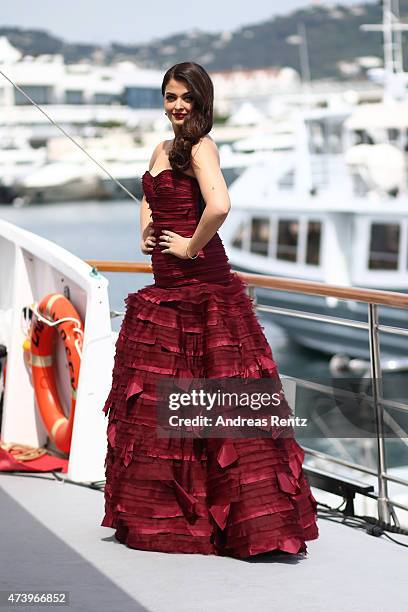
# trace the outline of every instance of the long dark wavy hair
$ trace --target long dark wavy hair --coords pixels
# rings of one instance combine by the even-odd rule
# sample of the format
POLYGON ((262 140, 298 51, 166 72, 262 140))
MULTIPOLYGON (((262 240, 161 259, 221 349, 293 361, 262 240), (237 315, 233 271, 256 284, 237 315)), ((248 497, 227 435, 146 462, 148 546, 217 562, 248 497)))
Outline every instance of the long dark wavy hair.
POLYGON ((212 81, 206 70, 200 65, 194 62, 183 62, 174 65, 168 69, 163 78, 161 89, 164 98, 167 83, 172 79, 186 82, 193 99, 192 107, 184 121, 179 134, 175 136, 173 144, 168 156, 171 167, 180 171, 186 171, 190 164, 192 146, 198 142, 200 138, 209 133, 213 125, 213 106, 214 90, 212 81))

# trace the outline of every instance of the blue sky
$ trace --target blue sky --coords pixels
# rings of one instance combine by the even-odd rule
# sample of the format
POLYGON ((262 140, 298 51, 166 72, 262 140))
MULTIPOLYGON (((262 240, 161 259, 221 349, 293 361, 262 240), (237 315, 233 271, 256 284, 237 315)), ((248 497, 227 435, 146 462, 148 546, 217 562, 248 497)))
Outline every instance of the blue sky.
MULTIPOLYGON (((1 3, 0 26, 19 26, 25 28, 43 29, 57 35, 70 42, 85 42, 106 44, 112 41, 126 43, 134 43, 145 42, 158 37, 195 28, 211 32, 226 30, 233 30, 243 25, 257 23, 277 14, 285 14, 296 8, 303 7, 313 4, 336 4, 332 2, 304 0, 220 0, 145 0, 141 2, 134 0, 15 0, 1 3)), ((344 0, 338 4, 349 5, 363 3, 355 0, 344 0)))

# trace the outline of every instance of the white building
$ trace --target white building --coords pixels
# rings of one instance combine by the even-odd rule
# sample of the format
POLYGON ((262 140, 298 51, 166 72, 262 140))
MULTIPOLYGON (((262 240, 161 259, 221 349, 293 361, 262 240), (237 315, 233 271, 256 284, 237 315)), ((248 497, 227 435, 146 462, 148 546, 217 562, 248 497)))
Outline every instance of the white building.
POLYGON ((13 84, 0 74, 0 107, 2 108, 0 124, 4 126, 27 125, 48 128, 48 119, 34 107, 26 96, 13 85, 14 82, 36 103, 46 108, 55 121, 67 125, 82 125, 113 121, 131 125, 148 124, 157 119, 162 109, 161 83, 163 74, 159 71, 147 70, 139 68, 131 62, 123 62, 110 66, 99 66, 88 63, 66 64, 62 55, 22 56, 21 52, 13 47, 6 37, 0 37, 0 68, 13 84))
MULTIPOLYGON (((0 37, 0 68, 11 81, 0 74, 0 127, 27 126, 40 141, 55 135, 55 130, 48 120, 13 83, 19 87, 60 125, 70 128, 72 134, 83 126, 103 124, 114 122, 130 127, 138 127, 142 130, 157 129, 158 125, 168 126, 163 120, 163 99, 161 93, 163 71, 140 68, 131 61, 122 61, 110 66, 97 65, 87 62, 66 64, 62 55, 23 56, 19 50, 12 46, 6 37, 0 37)), ((209 72, 214 84, 214 106, 216 113, 223 115, 245 115, 245 120, 239 119, 235 123, 248 125, 259 121, 259 117, 276 116, 289 108, 301 106, 304 102, 299 74, 291 68, 266 67, 257 69, 240 69, 209 72), (254 119, 248 122, 248 114, 254 119)), ((330 105, 331 99, 351 89, 349 84, 314 82, 308 86, 308 103, 312 106, 330 105)), ((377 101, 379 88, 374 84, 352 82, 352 89, 365 100, 377 101)))
POLYGON ((271 67, 264 68, 215 71, 211 72, 211 77, 214 85, 215 95, 215 109, 221 114, 229 114, 235 111, 245 101, 249 101, 262 111, 267 112, 271 98, 275 94, 289 93, 298 90, 300 86, 300 78, 298 73, 290 67, 281 68, 271 67))

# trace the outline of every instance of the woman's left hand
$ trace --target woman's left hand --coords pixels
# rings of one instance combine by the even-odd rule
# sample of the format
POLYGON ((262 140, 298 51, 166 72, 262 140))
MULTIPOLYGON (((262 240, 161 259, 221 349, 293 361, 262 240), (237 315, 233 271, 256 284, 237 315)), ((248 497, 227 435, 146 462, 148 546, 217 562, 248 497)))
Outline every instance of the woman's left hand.
MULTIPOLYGON (((167 254, 171 254, 182 259, 190 259, 186 254, 186 250, 189 243, 190 239, 182 236, 172 231, 168 230, 163 230, 159 238, 159 246, 166 247, 160 252, 167 254)), ((190 255, 194 255, 194 253, 190 253, 190 255)))

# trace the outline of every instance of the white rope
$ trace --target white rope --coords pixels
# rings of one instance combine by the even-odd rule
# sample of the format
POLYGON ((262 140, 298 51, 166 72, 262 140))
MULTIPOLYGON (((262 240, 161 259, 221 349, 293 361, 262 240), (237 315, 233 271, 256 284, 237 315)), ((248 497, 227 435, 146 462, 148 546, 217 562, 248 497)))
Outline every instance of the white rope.
MULTIPOLYGON (((38 304, 34 303, 28 307, 35 315, 38 319, 48 326, 53 327, 61 323, 70 321, 75 323, 77 327, 73 327, 73 331, 79 335, 83 342, 84 333, 80 326, 81 322, 77 319, 73 317, 64 317, 54 321, 48 319, 44 317, 38 310, 38 304)), ((74 344, 80 359, 82 359, 82 351, 79 345, 80 339, 75 337, 74 344)), ((23 330, 26 336, 28 332, 23 330)))
POLYGON ((55 326, 61 322, 70 321, 75 322, 79 329, 80 324, 79 320, 73 317, 64 317, 54 321, 46 318, 38 311, 38 304, 34 303, 28 307, 33 311, 37 318, 46 324, 51 327, 55 326))
POLYGON ((74 342, 75 347, 77 351, 77 353, 80 359, 82 360, 82 351, 79 346, 79 339, 75 339, 74 342))
POLYGON ((76 141, 58 124, 27 94, 20 86, 15 83, 0 69, 0 74, 8 81, 33 105, 41 112, 42 112, 45 117, 71 141, 75 145, 80 149, 100 168, 132 199, 137 202, 140 201, 118 180, 98 161, 94 157, 88 153, 84 147, 83 147, 76 141))

